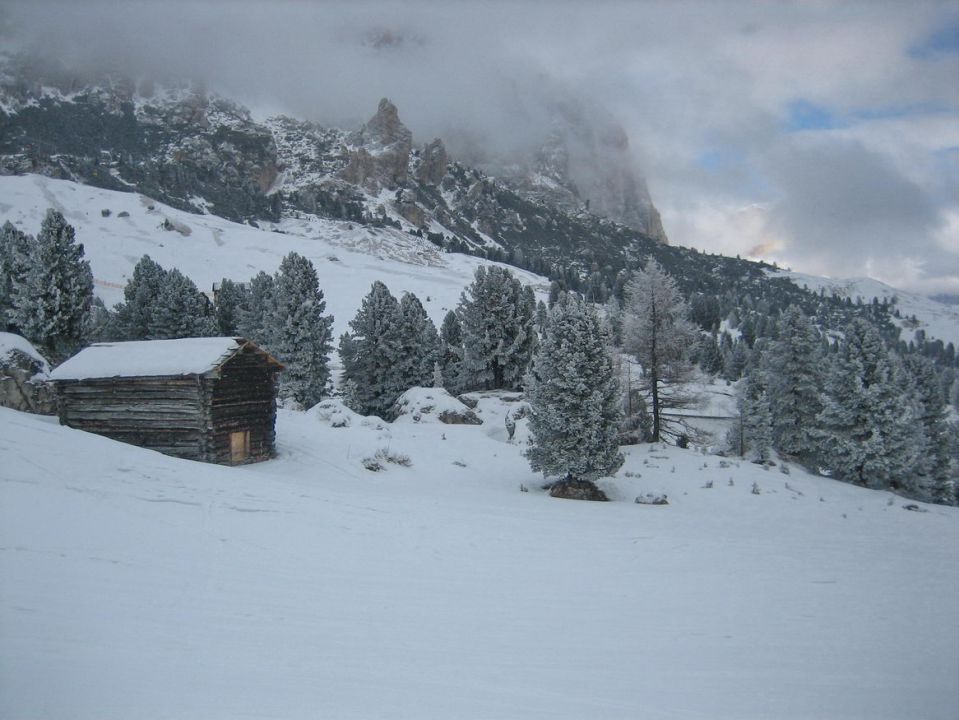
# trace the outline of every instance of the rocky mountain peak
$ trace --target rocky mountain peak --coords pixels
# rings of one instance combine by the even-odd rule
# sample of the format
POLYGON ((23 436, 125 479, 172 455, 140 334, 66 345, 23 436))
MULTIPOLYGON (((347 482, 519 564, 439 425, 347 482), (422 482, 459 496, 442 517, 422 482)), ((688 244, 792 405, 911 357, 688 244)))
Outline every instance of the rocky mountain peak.
POLYGON ((379 103, 377 111, 364 126, 349 136, 349 160, 341 175, 344 180, 361 186, 374 193, 383 188, 394 189, 405 185, 409 177, 408 169, 410 153, 412 149, 412 133, 400 120, 397 108, 388 98, 382 98, 379 103))

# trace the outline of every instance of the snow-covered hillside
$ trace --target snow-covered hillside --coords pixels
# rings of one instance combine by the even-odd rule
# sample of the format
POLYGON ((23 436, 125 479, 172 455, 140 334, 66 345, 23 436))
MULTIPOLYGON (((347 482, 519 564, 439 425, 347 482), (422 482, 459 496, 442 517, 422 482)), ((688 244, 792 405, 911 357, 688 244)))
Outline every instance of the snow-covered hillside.
MULTIPOLYGON (((177 267, 207 292, 224 277, 244 282, 261 270, 273 274, 286 254, 294 251, 312 260, 327 301, 327 312, 334 314, 334 337, 345 331, 374 280, 384 281, 395 296, 407 291, 417 294, 433 321, 439 325, 447 311, 455 307, 464 288, 472 281, 475 268, 488 262, 465 255, 444 253, 425 239, 388 227, 380 228, 317 218, 291 219, 259 228, 228 221, 213 215, 196 215, 170 208, 138 194, 116 192, 35 175, 0 177, 0 224, 10 219, 22 231, 35 234, 48 207, 58 209, 75 228, 77 241, 83 243, 95 277, 95 291, 109 307, 123 299, 123 289, 137 261, 145 254, 168 269, 177 267)), ((511 272, 543 294, 548 288, 543 278, 511 267, 511 272)))
POLYGON ((859 300, 868 305, 875 297, 881 301, 894 299, 902 317, 895 321, 902 331, 901 339, 908 342, 914 338, 916 330, 924 330, 928 339, 940 339, 945 343, 952 342, 959 346, 959 307, 948 305, 921 294, 900 290, 872 278, 831 279, 785 270, 777 270, 769 274, 779 277, 785 276, 800 286, 816 292, 823 290, 828 296, 833 294, 843 298, 848 297, 854 302, 859 300), (916 317, 918 324, 909 321, 912 316, 916 317))
POLYGON ((684 720, 956 718, 959 633, 953 600, 959 595, 959 510, 911 502, 804 474, 733 464, 689 450, 651 446, 628 447, 625 467, 603 487, 615 500, 607 504, 554 500, 540 490, 517 445, 507 442, 503 415, 512 405, 487 396, 478 404, 481 426, 445 426, 426 416, 388 424, 357 417, 332 400, 307 413, 280 411, 277 460, 234 469, 179 460, 58 426, 56 421, 0 409, 0 716, 8 720, 132 718, 636 718, 684 720), (668 506, 634 505, 634 495, 667 492, 668 506), (382 471, 363 469, 380 450, 382 471))

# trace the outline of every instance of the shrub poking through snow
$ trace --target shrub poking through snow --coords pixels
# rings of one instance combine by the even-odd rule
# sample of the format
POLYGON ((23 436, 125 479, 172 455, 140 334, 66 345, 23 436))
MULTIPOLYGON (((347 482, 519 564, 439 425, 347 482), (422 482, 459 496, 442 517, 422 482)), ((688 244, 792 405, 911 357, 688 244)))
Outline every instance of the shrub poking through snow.
POLYGON ((386 448, 381 448, 375 451, 373 456, 367 457, 362 460, 363 466, 368 470, 375 472, 386 469, 385 464, 393 464, 405 467, 412 467, 412 462, 409 456, 391 451, 386 448))
POLYGON ((647 494, 638 496, 634 499, 636 504, 653 505, 667 505, 668 503, 667 495, 658 493, 645 493, 647 494))

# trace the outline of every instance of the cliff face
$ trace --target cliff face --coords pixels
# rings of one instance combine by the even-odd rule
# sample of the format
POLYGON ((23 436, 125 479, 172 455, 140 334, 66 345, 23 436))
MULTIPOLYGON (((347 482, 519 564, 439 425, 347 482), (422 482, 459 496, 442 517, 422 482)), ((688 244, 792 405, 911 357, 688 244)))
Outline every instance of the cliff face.
POLYGON ((522 192, 560 205, 571 211, 581 209, 635 229, 660 242, 668 243, 658 212, 653 204, 645 181, 637 172, 626 131, 617 122, 596 112, 590 114, 582 105, 568 101, 554 104, 551 110, 554 121, 543 144, 519 163, 508 165, 504 170, 506 181, 522 192))
POLYGON ((365 223, 387 223, 427 237, 450 250, 483 250, 505 260, 523 259, 528 266, 547 272, 551 266, 620 267, 649 243, 664 243, 666 238, 643 181, 629 168, 628 142, 623 131, 560 118, 545 144, 510 175, 494 178, 452 159, 440 138, 418 147, 394 104, 384 97, 370 120, 352 133, 282 116, 257 123, 245 108, 191 84, 161 86, 112 78, 85 81, 9 61, 0 64, 0 174, 33 172, 113 189, 139 192, 179 208, 249 222, 276 221, 284 215, 304 213, 365 223))

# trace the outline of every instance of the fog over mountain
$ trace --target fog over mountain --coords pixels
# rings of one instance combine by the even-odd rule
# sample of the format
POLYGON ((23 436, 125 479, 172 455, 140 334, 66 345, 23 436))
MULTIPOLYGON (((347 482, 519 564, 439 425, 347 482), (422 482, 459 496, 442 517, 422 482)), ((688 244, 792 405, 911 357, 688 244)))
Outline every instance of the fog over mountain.
POLYGON ((391 98, 419 143, 441 136, 453 154, 496 172, 540 147, 561 117, 579 114, 595 129, 621 128, 629 143, 617 145, 646 179, 671 243, 777 261, 803 271, 833 275, 871 275, 891 283, 925 291, 959 290, 959 82, 959 13, 953 3, 667 3, 203 2, 58 2, 9 0, 0 4, 3 45, 33 48, 64 60, 79 71, 115 70, 161 78, 194 77, 252 107, 257 116, 282 112, 350 128, 367 120, 382 96, 391 98))

